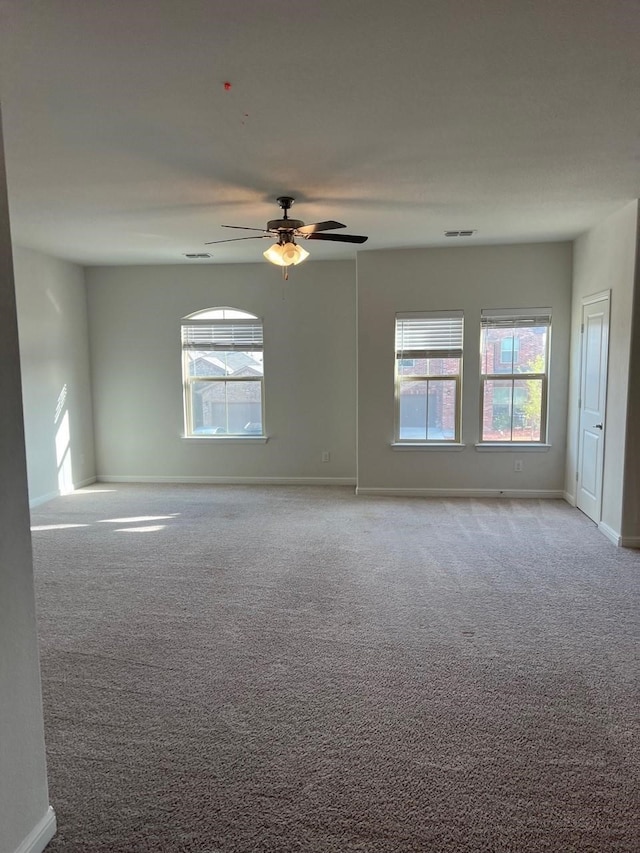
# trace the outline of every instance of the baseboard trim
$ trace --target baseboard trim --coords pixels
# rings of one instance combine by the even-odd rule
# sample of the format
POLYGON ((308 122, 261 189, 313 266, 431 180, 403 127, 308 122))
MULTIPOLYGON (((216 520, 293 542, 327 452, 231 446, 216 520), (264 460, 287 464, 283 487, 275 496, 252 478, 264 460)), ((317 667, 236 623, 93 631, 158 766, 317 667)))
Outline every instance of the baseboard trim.
POLYGON ((640 548, 640 536, 626 537, 622 536, 620 541, 620 545, 624 547, 633 548, 640 548))
POLYGON ((98 482, 113 483, 135 483, 202 484, 239 485, 274 485, 355 486, 357 479, 349 477, 237 477, 231 476, 156 476, 134 475, 100 475, 96 476, 98 482))
POLYGON ((565 491, 562 496, 565 501, 572 507, 576 507, 576 499, 575 495, 565 491))
POLYGON ((78 489, 86 487, 93 484, 97 482, 97 477, 93 476, 74 484, 74 489, 78 489))
MULTIPOLYGON (((29 507, 34 508, 50 501, 58 497, 63 493, 59 490, 57 490, 29 500, 29 507)), ((97 477, 91 477, 73 484, 73 489, 76 490, 91 485, 97 481, 97 477)))
POLYGON ((621 535, 614 530, 610 526, 605 523, 601 521, 598 525, 598 529, 615 545, 619 547, 622 543, 622 539, 621 535))
POLYGON ((544 499, 563 499, 565 493, 561 490, 520 490, 506 489, 502 490, 494 489, 451 489, 415 488, 396 488, 362 487, 357 486, 355 494, 363 496, 414 497, 445 498, 493 498, 544 499))
POLYGON ((52 500, 60 495, 60 491, 54 491, 29 500, 29 507, 34 508, 48 502, 52 500))
POLYGON ((42 853, 47 845, 55 835, 57 826, 55 812, 50 805, 44 816, 29 834, 22 842, 14 853, 42 853))

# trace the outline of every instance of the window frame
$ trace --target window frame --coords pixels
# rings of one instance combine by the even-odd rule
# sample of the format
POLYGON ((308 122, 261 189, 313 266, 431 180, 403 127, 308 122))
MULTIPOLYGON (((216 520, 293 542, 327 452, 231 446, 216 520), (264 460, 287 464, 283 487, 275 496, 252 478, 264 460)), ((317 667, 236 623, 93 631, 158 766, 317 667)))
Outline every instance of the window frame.
MULTIPOLYGON (((394 366, 394 432, 393 445, 400 447, 408 447, 412 446, 431 447, 461 444, 462 426, 462 389, 464 338, 464 312, 460 310, 443 311, 401 312, 395 315, 394 366), (428 437, 428 400, 430 384, 443 381, 455 382, 454 429, 454 436, 438 439, 428 437), (401 388, 404 383, 422 381, 427 382, 427 404, 425 430, 427 438, 400 438, 401 427, 400 420, 401 388), (440 346, 418 347, 398 346, 399 335, 404 339, 404 331, 400 329, 400 324, 423 323, 430 320, 439 322, 450 321, 449 341, 446 332, 440 346), (401 374, 398 369, 402 361, 416 360, 423 359, 457 358, 459 362, 457 374, 443 374, 421 373, 401 374), (458 339, 459 343, 452 342, 452 337, 458 339), (459 332, 455 331, 455 326, 459 326, 459 332)), ((435 338, 440 336, 434 331, 435 338)))
POLYGON ((183 396, 184 438, 196 440, 233 441, 265 441, 267 437, 265 427, 264 358, 264 333, 263 322, 261 318, 244 310, 225 306, 195 312, 181 319, 181 353, 183 396), (202 383, 221 383, 225 389, 225 419, 228 427, 228 403, 226 397, 227 385, 248 382, 260 382, 260 394, 261 431, 257 433, 226 432, 218 433, 198 433, 194 431, 193 412, 193 396, 192 385, 197 382, 202 383), (193 350, 200 352, 263 352, 262 374, 254 376, 222 376, 190 375, 188 353, 193 350), (218 333, 229 340, 225 342, 208 345, 206 340, 199 343, 194 338, 198 338, 197 327, 217 329, 211 333, 211 344, 218 333), (245 326, 250 334, 242 336, 240 330, 245 326), (185 340, 186 336, 193 338, 190 342, 185 340), (233 342, 234 337, 240 339, 238 343, 233 342))
MULTIPOLYGON (((537 308, 533 309, 482 309, 481 314, 480 357, 480 394, 479 447, 506 446, 534 447, 546 445, 548 441, 548 391, 550 371, 552 312, 550 308, 537 308), (516 381, 541 381, 540 417, 540 431, 538 439, 527 441, 517 438, 484 439, 485 387, 488 381, 511 381, 510 420, 510 435, 513 436, 514 425, 516 381), (519 361, 521 353, 520 342, 515 346, 514 332, 518 329, 532 328, 546 326, 546 335, 544 355, 545 361, 545 372, 520 372, 515 370, 514 354, 517 350, 519 361), (500 329, 512 329, 512 359, 510 371, 485 373, 485 330, 500 329)), ((502 345, 498 362, 501 367, 506 363, 502 361, 502 345)))

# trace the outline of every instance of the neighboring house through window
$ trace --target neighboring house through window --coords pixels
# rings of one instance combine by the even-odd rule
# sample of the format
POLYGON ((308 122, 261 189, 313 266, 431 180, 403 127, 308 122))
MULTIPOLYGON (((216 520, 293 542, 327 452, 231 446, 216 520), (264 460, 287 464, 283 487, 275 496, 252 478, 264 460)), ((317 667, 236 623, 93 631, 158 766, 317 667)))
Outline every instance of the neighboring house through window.
POLYGON ((482 312, 481 325, 481 397, 482 403, 481 442, 546 442, 549 345, 551 314, 549 309, 523 309, 519 310, 486 310, 482 312))
POLYGON ((396 315, 395 360, 395 442, 419 443, 460 442, 460 395, 463 337, 463 311, 404 313, 396 315))
POLYGON ((500 364, 511 366, 518 363, 519 355, 519 349, 520 341, 519 337, 507 336, 500 341, 500 364))
POLYGON ((262 321, 255 315, 234 308, 219 307, 193 313, 182 320, 182 337, 185 433, 186 437, 264 436, 263 400, 263 334, 262 321))

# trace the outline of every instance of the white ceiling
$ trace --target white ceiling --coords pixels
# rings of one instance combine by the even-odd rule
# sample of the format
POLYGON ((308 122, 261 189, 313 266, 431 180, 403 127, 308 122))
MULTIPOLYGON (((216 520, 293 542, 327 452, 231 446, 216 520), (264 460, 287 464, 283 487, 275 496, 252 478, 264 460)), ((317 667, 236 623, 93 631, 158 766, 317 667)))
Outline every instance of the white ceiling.
MULTIPOLYGON (((370 235, 362 249, 570 239, 640 193, 640 2, 636 0, 392 0, 249 0, 0 0, 0 83, 13 236, 16 243, 85 264, 187 262, 183 253, 206 251, 205 241, 243 235, 220 228, 223 223, 259 227, 280 215, 274 197, 289 193, 298 199, 291 215, 308 222, 334 218, 347 224, 347 233, 370 235), (470 240, 444 238, 447 229, 478 229, 470 240)), ((259 261, 267 241, 251 240, 211 247, 214 262, 259 261)), ((314 260, 356 256, 353 244, 307 243, 314 260)))

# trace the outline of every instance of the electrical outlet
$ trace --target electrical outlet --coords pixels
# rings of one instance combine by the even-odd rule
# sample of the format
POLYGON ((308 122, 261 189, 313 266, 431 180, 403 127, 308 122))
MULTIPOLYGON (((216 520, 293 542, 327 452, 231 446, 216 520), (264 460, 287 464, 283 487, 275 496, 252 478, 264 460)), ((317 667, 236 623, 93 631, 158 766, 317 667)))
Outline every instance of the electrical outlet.
POLYGON ((514 462, 514 471, 518 472, 522 472, 523 470, 523 460, 521 459, 516 459, 514 462))
POLYGON ((330 460, 330 452, 328 451, 323 451, 321 457, 321 461, 324 463, 328 463, 330 460))

